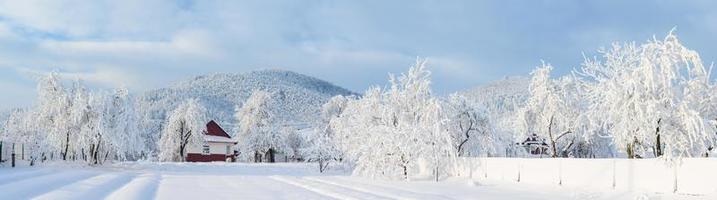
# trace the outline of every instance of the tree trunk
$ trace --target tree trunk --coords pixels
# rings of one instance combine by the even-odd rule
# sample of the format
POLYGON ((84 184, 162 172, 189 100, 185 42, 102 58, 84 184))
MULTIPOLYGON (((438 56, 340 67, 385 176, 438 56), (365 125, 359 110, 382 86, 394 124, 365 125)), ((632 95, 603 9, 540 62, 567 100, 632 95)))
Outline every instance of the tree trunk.
POLYGON ((401 167, 403 167, 403 170, 404 180, 408 180, 407 167, 405 164, 401 167))
POLYGON ((458 157, 463 156, 463 150, 464 146, 469 140, 470 136, 470 132, 473 128, 473 121, 470 121, 468 127, 465 128, 459 123, 460 128, 463 130, 465 137, 465 138, 459 145, 457 149, 458 149, 458 153, 457 151, 458 157))
POLYGON ((14 169, 15 165, 15 143, 13 143, 12 148, 11 161, 11 165, 14 169))
POLYGON ((634 144, 632 143, 628 143, 626 148, 626 152, 628 157, 628 159, 634 159, 635 157, 633 147, 634 144))
POLYGON ((257 151, 255 151, 254 160, 255 163, 259 163, 262 162, 262 158, 261 154, 257 151))
POLYGON ((659 157, 663 155, 661 144, 661 138, 660 129, 661 119, 658 119, 656 131, 656 138, 655 151, 655 157, 659 157))
POLYGON ((89 148, 88 157, 90 158, 88 158, 89 160, 86 159, 85 161, 91 162, 92 157, 95 147, 94 143, 93 145, 92 143, 89 148))
POLYGON ((405 156, 402 155, 401 157, 402 165, 403 170, 404 180, 409 180, 408 177, 408 173, 407 166, 409 163, 409 161, 406 161, 405 156))
POLYGON ((2 157, 3 155, 3 150, 2 152, 3 148, 3 143, 4 142, 0 141, 0 163, 4 162, 3 161, 2 157))
POLYGON ((93 155, 95 165, 99 164, 100 156, 99 154, 102 141, 102 135, 100 134, 99 133, 97 147, 95 148, 94 157, 93 155))
POLYGON ((268 158, 267 158, 269 163, 274 163, 275 161, 275 150, 272 148, 271 147, 268 151, 268 158))
POLYGON ((552 126, 554 118, 554 116, 551 116, 548 127, 548 131, 549 137, 551 143, 552 151, 552 157, 555 158, 558 156, 556 144, 556 142, 553 136, 552 131, 552 126))
POLYGON ((709 157, 710 153, 713 149, 713 147, 708 147, 708 148, 705 154, 704 153, 704 157, 709 157))
POLYGON ((187 159, 183 158, 186 157, 183 155, 185 155, 184 153, 185 149, 185 145, 180 145, 179 152, 180 158, 179 158, 180 160, 178 161, 183 162, 187 159))
POLYGON ((108 158, 110 151, 108 151, 110 150, 106 151, 105 156, 102 160, 103 161, 99 163, 105 163, 108 158))
POLYGON ((69 149, 69 136, 70 138, 69 134, 70 136, 69 130, 66 134, 66 142, 64 151, 63 156, 63 160, 66 160, 68 151, 69 149))

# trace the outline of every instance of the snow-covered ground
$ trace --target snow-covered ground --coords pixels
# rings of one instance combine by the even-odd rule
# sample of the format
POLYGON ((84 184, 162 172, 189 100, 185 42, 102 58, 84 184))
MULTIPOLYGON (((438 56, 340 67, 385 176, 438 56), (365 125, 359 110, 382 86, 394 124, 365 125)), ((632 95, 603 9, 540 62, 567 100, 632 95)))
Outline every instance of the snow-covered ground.
POLYGON ((408 182, 402 181, 382 181, 350 176, 346 173, 333 171, 328 174, 317 174, 315 165, 303 164, 293 164, 185 163, 181 164, 165 163, 134 162, 117 164, 103 167, 87 167, 79 165, 53 164, 40 167, 0 168, 0 194, 3 199, 197 199, 607 199, 714 199, 716 196, 698 196, 652 193, 642 194, 628 191, 610 190, 591 190, 567 187, 534 185, 523 183, 496 181, 480 181, 476 182, 461 178, 454 178, 437 182, 416 180, 408 182))

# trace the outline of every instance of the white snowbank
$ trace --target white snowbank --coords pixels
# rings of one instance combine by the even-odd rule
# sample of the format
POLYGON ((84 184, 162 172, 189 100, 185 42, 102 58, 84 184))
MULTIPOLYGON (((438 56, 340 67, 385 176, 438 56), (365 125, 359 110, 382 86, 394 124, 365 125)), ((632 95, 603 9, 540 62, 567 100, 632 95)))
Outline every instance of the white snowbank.
POLYGON ((612 189, 639 192, 692 194, 697 195, 717 194, 717 185, 712 184, 713 180, 717 180, 717 159, 707 158, 698 158, 684 159, 682 164, 674 167, 669 167, 663 160, 655 159, 640 159, 636 160, 622 159, 565 159, 559 158, 551 159, 511 158, 467 158, 462 161, 466 173, 463 175, 470 176, 476 180, 492 180, 511 181, 541 185, 559 185, 574 188, 586 188, 598 190, 612 189))

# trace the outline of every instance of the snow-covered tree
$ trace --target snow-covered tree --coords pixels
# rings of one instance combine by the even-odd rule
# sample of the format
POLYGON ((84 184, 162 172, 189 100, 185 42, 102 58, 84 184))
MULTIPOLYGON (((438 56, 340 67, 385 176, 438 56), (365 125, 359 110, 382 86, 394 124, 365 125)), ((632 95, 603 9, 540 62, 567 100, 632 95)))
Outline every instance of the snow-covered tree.
MULTIPOLYGON (((12 150, 14 151, 16 145, 23 145, 27 151, 26 154, 30 161, 30 165, 34 165, 36 160, 41 159, 45 159, 45 152, 48 151, 45 139, 47 138, 40 130, 38 124, 33 121, 37 115, 30 110, 22 109, 14 109, 6 121, 4 132, 2 138, 3 141, 8 143, 12 150)), ((9 152, 12 154, 17 154, 22 152, 9 152)))
POLYGON ((54 150, 50 153, 59 152, 63 160, 67 159, 71 144, 75 139, 72 138, 75 134, 72 129, 74 128, 70 120, 70 115, 72 103, 72 97, 65 88, 60 81, 59 74, 52 73, 47 76, 42 78, 39 82, 37 87, 38 93, 38 98, 36 110, 38 127, 41 131, 47 133, 47 145, 54 150))
POLYGON ((105 103, 105 110, 103 118, 104 122, 102 123, 108 133, 110 141, 112 141, 110 148, 110 154, 121 160, 136 159, 143 152, 147 152, 147 147, 144 136, 139 130, 140 128, 140 117, 134 106, 135 106, 134 100, 127 89, 116 89, 114 92, 107 96, 105 103))
POLYGON ((452 144, 458 156, 494 156, 502 151, 502 147, 505 142, 503 138, 494 131, 493 125, 485 111, 470 104, 464 96, 456 94, 452 94, 444 104, 446 115, 448 117, 447 128, 452 140, 452 144))
POLYGON ((450 165, 455 157, 455 151, 452 147, 450 136, 443 127, 446 121, 438 100, 432 96, 430 88, 430 73, 425 67, 425 61, 419 60, 408 72, 397 78, 391 76, 391 87, 384 91, 377 88, 369 89, 360 100, 349 101, 341 117, 331 122, 336 129, 337 144, 346 156, 345 161, 356 163, 354 174, 374 177, 397 178, 408 179, 410 175, 431 173, 438 177, 447 173, 450 165))
POLYGON ((88 154, 88 162, 95 164, 100 164, 111 158, 119 160, 125 160, 129 157, 134 157, 139 152, 145 149, 143 138, 138 133, 138 116, 134 109, 132 100, 126 89, 118 89, 111 93, 98 93, 93 95, 89 105, 80 115, 79 119, 85 118, 86 122, 81 133, 84 142, 87 146, 88 154))
POLYGON ((530 96, 525 107, 520 112, 518 116, 519 127, 523 134, 535 134, 541 138, 546 139, 549 144, 550 153, 552 157, 565 156, 566 152, 575 144, 575 137, 570 136, 576 134, 577 122, 580 118, 576 109, 569 101, 578 91, 570 90, 570 79, 554 80, 550 79, 550 73, 552 69, 550 65, 543 63, 543 65, 532 72, 532 79, 529 88, 530 96))
POLYGON ((281 133, 285 135, 287 149, 283 151, 286 157, 287 155, 287 162, 289 159, 294 160, 300 160, 302 157, 301 149, 304 144, 304 138, 295 127, 288 126, 281 129, 281 133))
POLYGON ((166 125, 162 132, 158 145, 159 151, 159 159, 162 161, 184 162, 187 155, 187 149, 191 147, 198 147, 202 145, 204 141, 205 124, 207 123, 206 110, 197 99, 190 99, 178 106, 168 117, 166 125))
POLYGON ((349 98, 340 95, 331 98, 327 103, 322 106, 321 119, 317 120, 317 124, 315 130, 308 134, 305 139, 307 144, 302 150, 302 154, 306 157, 307 161, 319 163, 319 171, 324 172, 333 161, 337 161, 342 159, 342 153, 338 148, 336 142, 337 138, 335 136, 335 129, 332 125, 331 121, 340 117, 347 105, 349 98))
POLYGON ((530 95, 529 88, 531 80, 529 77, 506 77, 503 79, 465 91, 455 94, 464 96, 469 104, 485 112, 486 117, 490 120, 490 123, 496 135, 505 141, 497 145, 496 148, 501 148, 497 155, 513 156, 524 153, 524 148, 513 144, 516 141, 521 141, 525 139, 525 133, 516 122, 516 117, 520 111, 524 108, 530 95))
POLYGON ((267 92, 258 90, 253 92, 251 96, 247 100, 242 107, 237 107, 235 117, 239 125, 236 135, 239 141, 239 146, 244 159, 256 162, 261 162, 263 156, 269 162, 275 162, 274 156, 279 151, 285 151, 289 149, 287 142, 286 135, 281 132, 277 121, 275 121, 275 115, 274 106, 271 94, 267 92))
MULTIPOLYGON (((10 151, 15 151, 15 145, 20 144, 24 142, 22 136, 31 132, 27 128, 27 114, 24 110, 18 109, 14 109, 10 114, 3 124, 2 132, 0 132, 0 141, 2 141, 3 145, 7 145, 11 146, 10 151)), ((3 158, 4 152, 1 151, 5 149, 0 145, 0 162, 6 161, 14 158, 3 158)), ((14 156, 15 152, 9 152, 11 156, 14 156)))
POLYGON ((594 129, 604 129, 610 132, 618 148, 626 153, 629 158, 650 156, 670 158, 692 157, 703 154, 715 143, 715 133, 707 130, 708 118, 714 116, 705 105, 710 90, 709 73, 705 68, 697 52, 688 49, 682 45, 671 31, 663 40, 653 39, 639 46, 634 43, 622 44, 614 44, 612 48, 603 52, 602 59, 587 59, 579 73, 589 84, 590 101, 593 105, 590 113, 594 129))

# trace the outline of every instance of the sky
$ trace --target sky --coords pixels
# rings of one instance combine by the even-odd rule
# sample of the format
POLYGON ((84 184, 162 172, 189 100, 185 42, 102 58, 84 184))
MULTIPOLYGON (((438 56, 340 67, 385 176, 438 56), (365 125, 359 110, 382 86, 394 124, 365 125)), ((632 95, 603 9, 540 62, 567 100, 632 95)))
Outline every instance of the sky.
POLYGON ((98 88, 124 87, 136 93, 163 87, 194 76, 212 73, 240 73, 260 69, 285 69, 316 77, 357 92, 363 91, 370 86, 386 84, 389 73, 400 73, 407 70, 418 58, 427 58, 429 68, 433 73, 433 91, 439 95, 467 89, 509 76, 526 76, 543 60, 554 65, 553 77, 563 75, 580 66, 584 56, 597 56, 597 50, 614 42, 638 41, 643 42, 654 37, 662 38, 673 28, 684 45, 698 51, 706 65, 717 60, 717 1, 629 1, 607 0, 566 1, 470 0, 373 0, 339 1, 317 0, 256 1, 178 0, 93 0, 34 0, 12 1, 0 0, 0 109, 30 105, 33 101, 37 76, 55 71, 70 79, 82 79, 85 83, 98 88))

